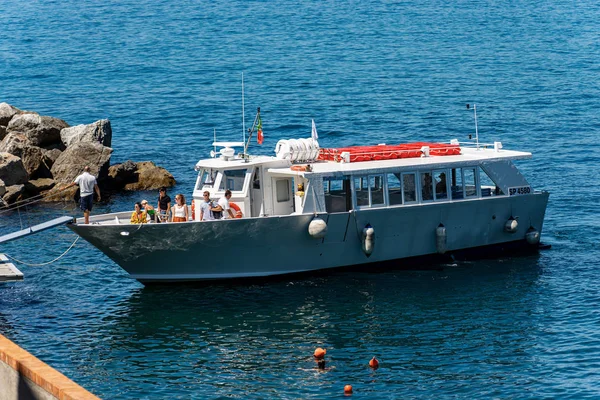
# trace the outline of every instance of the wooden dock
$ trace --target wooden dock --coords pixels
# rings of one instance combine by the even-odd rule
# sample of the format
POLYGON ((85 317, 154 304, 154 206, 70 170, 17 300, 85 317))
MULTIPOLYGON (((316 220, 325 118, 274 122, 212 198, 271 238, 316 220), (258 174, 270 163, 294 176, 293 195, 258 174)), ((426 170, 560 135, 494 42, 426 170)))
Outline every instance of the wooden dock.
POLYGON ((23 273, 16 268, 14 264, 8 262, 9 260, 5 255, 0 253, 0 282, 4 282, 15 281, 23 280, 23 273))

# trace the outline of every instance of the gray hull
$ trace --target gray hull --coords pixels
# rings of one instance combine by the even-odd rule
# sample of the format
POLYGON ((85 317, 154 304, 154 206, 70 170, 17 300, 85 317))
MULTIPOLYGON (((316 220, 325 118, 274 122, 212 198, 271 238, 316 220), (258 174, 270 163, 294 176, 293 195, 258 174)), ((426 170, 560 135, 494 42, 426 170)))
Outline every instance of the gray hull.
POLYGON ((378 262, 432 254, 436 254, 436 228, 442 223, 446 229, 446 247, 448 252, 524 240, 526 231, 531 227, 541 233, 548 196, 547 192, 538 192, 530 195, 509 197, 501 197, 372 209, 361 211, 318 215, 327 223, 328 231, 324 239, 314 239, 308 233, 308 226, 314 215, 296 215, 168 224, 116 225, 70 225, 71 229, 111 258, 134 278, 142 282, 194 281, 205 280, 268 276, 304 272, 336 267, 378 262), (369 257, 362 250, 362 230, 369 223, 375 230, 375 246, 369 257), (518 230, 513 233, 505 232, 504 226, 509 217, 518 217, 518 230))

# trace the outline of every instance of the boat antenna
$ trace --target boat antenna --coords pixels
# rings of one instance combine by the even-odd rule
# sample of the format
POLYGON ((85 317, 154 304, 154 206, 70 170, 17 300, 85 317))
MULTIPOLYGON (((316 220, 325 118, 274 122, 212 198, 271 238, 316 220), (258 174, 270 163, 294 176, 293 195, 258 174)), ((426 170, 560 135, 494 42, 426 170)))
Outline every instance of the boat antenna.
MULTIPOLYGON (((245 112, 244 85, 244 75, 242 71, 242 114, 243 134, 243 142, 245 142, 245 112)), ((244 153, 245 155, 245 150, 244 153)))
MULTIPOLYGON (((478 130, 477 116, 476 109, 476 104, 473 104, 474 116, 475 125, 476 137, 476 147, 478 151, 479 149, 478 130)), ((471 105, 467 104, 466 105, 467 110, 469 110, 471 105)))

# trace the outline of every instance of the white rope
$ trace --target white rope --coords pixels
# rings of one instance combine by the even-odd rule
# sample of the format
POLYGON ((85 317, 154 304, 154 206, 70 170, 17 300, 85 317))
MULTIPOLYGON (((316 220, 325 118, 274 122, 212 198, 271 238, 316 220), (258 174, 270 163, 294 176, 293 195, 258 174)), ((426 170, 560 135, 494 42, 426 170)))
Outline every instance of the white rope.
POLYGON ((44 263, 37 264, 29 263, 22 261, 10 256, 11 255, 5 254, 5 255, 12 260, 25 265, 30 266, 35 266, 33 267, 40 266, 44 266, 52 263, 59 260, 60 259, 67 254, 80 238, 78 235, 77 237, 67 250, 58 257, 48 262, 44 263))

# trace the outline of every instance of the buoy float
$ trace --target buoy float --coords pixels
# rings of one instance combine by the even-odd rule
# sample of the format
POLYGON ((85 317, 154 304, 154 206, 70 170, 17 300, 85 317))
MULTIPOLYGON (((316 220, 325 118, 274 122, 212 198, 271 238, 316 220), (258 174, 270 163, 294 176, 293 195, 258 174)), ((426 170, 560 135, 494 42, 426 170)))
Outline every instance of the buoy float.
POLYGON ((532 245, 536 245, 539 244, 540 240, 540 234, 535 228, 531 227, 530 227, 526 233, 525 238, 528 244, 532 245))
POLYGON ((326 353, 326 349, 320 348, 316 348, 314 352, 314 357, 317 359, 323 359, 326 353))
POLYGON ((379 363, 377 359, 374 356, 369 362, 369 366, 373 369, 377 369, 379 367, 379 363))
POLYGON ((243 214, 240 208, 236 203, 230 202, 229 204, 230 208, 234 210, 234 217, 237 218, 242 218, 243 216, 243 214))
POLYGON ((367 224, 363 230, 362 235, 362 249, 365 254, 369 257, 372 253, 374 249, 375 240, 374 229, 370 224, 367 224))
POLYGON ((439 255, 440 254, 445 254, 447 249, 447 238, 446 229, 443 224, 440 223, 436 229, 436 249, 439 255))
POLYGON ((353 389, 351 385, 345 385, 344 388, 344 393, 347 394, 351 394, 353 393, 353 389))
POLYGON ((327 232, 327 225, 324 220, 320 218, 315 216, 310 223, 308 228, 308 232, 310 236, 316 239, 321 239, 325 237, 327 232))
POLYGON ((518 227, 517 216, 517 218, 513 218, 512 215, 507 221, 505 224, 504 229, 506 232, 510 233, 514 233, 517 231, 518 227))

